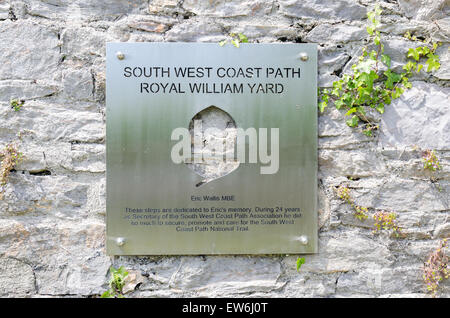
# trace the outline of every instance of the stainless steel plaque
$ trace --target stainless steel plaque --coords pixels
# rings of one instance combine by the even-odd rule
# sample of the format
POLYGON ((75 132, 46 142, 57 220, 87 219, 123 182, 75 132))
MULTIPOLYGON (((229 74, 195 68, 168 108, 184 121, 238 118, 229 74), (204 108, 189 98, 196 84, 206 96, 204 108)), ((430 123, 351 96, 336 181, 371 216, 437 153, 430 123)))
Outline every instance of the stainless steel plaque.
POLYGON ((106 100, 107 108, 107 252, 111 255, 233 254, 312 253, 317 252, 317 57, 317 47, 313 44, 243 44, 239 47, 207 43, 107 43, 106 100), (191 167, 194 157, 184 158, 182 162, 174 160, 174 155, 186 154, 174 146, 181 145, 182 135, 176 131, 188 131, 197 114, 213 106, 229 115, 237 128, 248 133, 251 129, 256 135, 237 140, 233 160, 239 160, 237 168, 215 180, 206 180, 191 167), (237 157, 239 149, 243 150, 244 157, 237 157))

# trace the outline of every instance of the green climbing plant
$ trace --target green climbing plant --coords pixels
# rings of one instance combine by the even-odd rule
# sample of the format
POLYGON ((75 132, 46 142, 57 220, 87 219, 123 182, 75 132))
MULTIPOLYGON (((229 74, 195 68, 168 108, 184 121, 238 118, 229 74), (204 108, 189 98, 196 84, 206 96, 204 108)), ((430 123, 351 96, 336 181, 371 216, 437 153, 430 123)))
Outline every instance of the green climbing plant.
POLYGON ((397 224, 397 216, 394 212, 378 211, 373 216, 375 229, 374 229, 373 233, 376 234, 382 231, 382 230, 391 231, 396 237, 400 237, 402 233, 400 228, 397 224))
POLYGON ((298 257, 296 263, 297 272, 299 272, 301 267, 305 262, 305 258, 303 257, 298 257))
MULTIPOLYGON (((413 70, 415 69, 418 73, 425 66, 419 62, 426 59, 425 64, 427 67, 426 71, 428 72, 437 71, 440 67, 440 62, 439 57, 436 53, 436 50, 441 43, 435 42, 431 42, 430 39, 427 39, 422 42, 426 45, 415 48, 411 48, 408 50, 407 57, 415 61, 409 61, 403 68, 408 71, 408 69, 413 70)), ((419 41, 415 36, 411 36, 410 32, 406 32, 404 36, 408 39, 414 41, 419 41)))
POLYGON ((441 166, 438 158, 434 150, 426 149, 423 153, 422 159, 423 163, 423 168, 431 171, 435 171, 441 169, 441 166))
POLYGON ((433 296, 435 296, 437 292, 439 286, 442 281, 449 278, 450 274, 450 270, 448 265, 449 259, 446 254, 446 250, 448 246, 448 239, 443 239, 439 244, 438 248, 430 254, 427 260, 424 265, 423 270, 423 278, 426 285, 428 291, 432 293, 433 296))
POLYGON ((20 163, 24 155, 18 150, 18 146, 14 143, 8 143, 5 147, 0 153, 0 158, 2 159, 0 167, 0 192, 3 192, 3 187, 7 184, 11 170, 13 170, 16 166, 16 165, 20 163))
POLYGON ((229 41, 237 48, 239 48, 241 43, 248 43, 248 37, 241 33, 230 33, 229 35, 229 39, 225 39, 219 42, 220 47, 221 46, 224 46, 229 41))
POLYGON ((340 185, 336 190, 337 196, 342 200, 347 203, 353 208, 354 212, 354 216, 361 221, 367 220, 368 216, 368 209, 365 207, 359 206, 355 204, 353 199, 350 194, 350 191, 348 187, 344 185, 340 185))
POLYGON ((24 100, 12 99, 11 98, 10 104, 11 108, 15 110, 13 111, 20 111, 21 107, 23 106, 25 102, 24 100))
POLYGON ((375 48, 370 50, 367 46, 363 47, 361 56, 356 64, 352 65, 353 74, 344 74, 341 79, 333 82, 332 87, 319 90, 320 99, 318 106, 321 113, 330 104, 334 104, 336 108, 346 110, 345 115, 350 117, 346 122, 348 126, 356 128, 362 123, 362 132, 368 136, 372 136, 373 131, 380 126, 367 117, 367 109, 373 109, 383 114, 385 110, 385 106, 391 104, 392 100, 400 97, 405 90, 413 87, 409 80, 414 72, 420 72, 424 66, 419 62, 426 57, 427 72, 435 71, 440 68, 439 57, 435 53, 438 44, 434 43, 413 49, 409 49, 407 53, 408 62, 403 67, 404 72, 398 73, 391 68, 391 57, 384 52, 384 46, 381 41, 381 34, 379 30, 382 9, 377 5, 374 10, 367 13, 369 24, 366 29, 369 36, 369 40, 375 48))
POLYGON ((125 284, 125 278, 127 277, 128 273, 123 266, 122 266, 117 269, 111 266, 110 269, 111 278, 109 282, 109 289, 102 294, 100 298, 124 298, 123 293, 123 288, 125 284))

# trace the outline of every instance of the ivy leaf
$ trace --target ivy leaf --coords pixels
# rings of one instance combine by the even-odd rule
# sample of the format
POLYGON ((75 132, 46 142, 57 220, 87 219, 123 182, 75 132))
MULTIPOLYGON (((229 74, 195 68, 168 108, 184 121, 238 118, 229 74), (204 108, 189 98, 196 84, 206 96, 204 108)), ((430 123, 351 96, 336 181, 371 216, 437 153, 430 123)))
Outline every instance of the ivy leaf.
POLYGON ((356 112, 357 110, 357 108, 355 107, 351 108, 345 115, 346 116, 352 115, 351 114, 356 112))
POLYGON ((248 39, 247 36, 243 35, 245 34, 239 33, 238 35, 241 43, 248 43, 248 39))
POLYGON ((427 72, 429 72, 437 70, 440 68, 439 58, 438 55, 432 54, 431 53, 427 55, 428 58, 425 64, 427 64, 427 72))
POLYGON ((370 87, 360 87, 358 88, 359 96, 357 104, 363 104, 368 101, 370 101, 371 97, 372 97, 370 91, 371 93, 372 88, 370 87))
POLYGON ((240 44, 238 40, 236 39, 232 39, 231 42, 236 48, 239 48, 240 46, 240 44))
POLYGON ((391 89, 393 88, 393 84, 398 82, 400 81, 402 77, 401 74, 400 74, 393 72, 390 69, 386 71, 385 70, 384 75, 386 75, 387 79, 385 82, 386 86, 386 88, 391 89))
MULTIPOLYGON (((375 71, 371 70, 371 72, 369 74, 369 79, 371 82, 373 84, 373 82, 374 80, 379 78, 378 74, 375 71)), ((372 86, 374 85, 372 85, 370 85, 372 86)))
POLYGON ((381 60, 389 69, 391 65, 391 60, 390 56, 383 54, 381 56, 381 60))
POLYGON ((367 59, 366 61, 361 62, 357 64, 355 68, 361 72, 368 73, 370 73, 370 71, 372 68, 376 63, 377 62, 371 59, 367 59))
POLYGON ((403 84, 405 88, 410 89, 412 86, 411 81, 410 83, 407 79, 403 84))
POLYGON ((355 100, 354 96, 353 96, 349 93, 345 93, 342 97, 341 99, 344 104, 348 107, 350 108, 353 107, 354 104, 356 100, 355 100))
POLYGON ((366 135, 368 137, 372 137, 372 130, 370 129, 366 129, 362 131, 364 135, 366 135))
POLYGON ((332 90, 331 93, 333 95, 336 97, 339 97, 340 95, 340 93, 338 89, 336 88, 332 90))
POLYGON ((111 274, 113 275, 118 273, 118 269, 116 269, 112 266, 111 265, 110 270, 111 274))
POLYGON ((379 104, 376 108, 377 111, 382 114, 384 113, 384 104, 379 104))
POLYGON ((342 90, 342 84, 343 82, 344 81, 341 80, 333 82, 333 86, 334 90, 338 90, 336 91, 342 90))
POLYGON ((344 103, 342 99, 337 100, 335 101, 335 105, 336 109, 340 110, 339 109, 344 105, 344 103))
POLYGON ((379 45, 380 43, 380 37, 377 35, 374 39, 374 43, 375 45, 379 45))
POLYGON ((365 116, 366 114, 364 107, 360 106, 358 108, 357 106, 357 111, 363 115, 365 116))
POLYGON ((430 53, 430 49, 428 47, 424 46, 423 48, 422 46, 421 54, 424 55, 428 55, 426 54, 430 53))
POLYGON ((395 99, 400 97, 404 90, 400 87, 397 86, 393 92, 392 93, 392 98, 395 99))
POLYGON ((108 290, 104 292, 101 296, 101 298, 112 298, 112 296, 110 290, 108 290))
POLYGON ((129 274, 124 267, 125 266, 120 266, 120 267, 117 272, 125 277, 126 276, 129 274))
POLYGON ((417 62, 420 58, 420 53, 418 49, 415 49, 411 48, 408 50, 407 57, 415 59, 417 62))
POLYGON ((359 120, 358 116, 354 115, 353 114, 352 118, 346 121, 347 125, 351 127, 357 127, 358 125, 359 120))
POLYGON ((366 86, 366 82, 368 82, 369 78, 369 74, 364 72, 365 73, 361 73, 356 79, 356 85, 357 87, 366 86))
POLYGON ((319 110, 322 114, 327 106, 327 102, 323 101, 324 102, 319 103, 318 108, 319 106, 319 110))
POLYGON ((305 262, 305 258, 302 257, 301 259, 300 256, 297 260, 296 265, 297 271, 298 273, 301 267, 305 262))
POLYGON ((438 46, 438 42, 436 42, 432 44, 432 51, 431 49, 432 53, 434 53, 438 46))
POLYGON ((402 68, 407 71, 409 72, 413 69, 415 68, 416 64, 415 62, 409 61, 402 67, 402 68))
POLYGON ((220 46, 224 46, 227 42, 227 40, 222 40, 224 41, 220 41, 219 44, 220 46))

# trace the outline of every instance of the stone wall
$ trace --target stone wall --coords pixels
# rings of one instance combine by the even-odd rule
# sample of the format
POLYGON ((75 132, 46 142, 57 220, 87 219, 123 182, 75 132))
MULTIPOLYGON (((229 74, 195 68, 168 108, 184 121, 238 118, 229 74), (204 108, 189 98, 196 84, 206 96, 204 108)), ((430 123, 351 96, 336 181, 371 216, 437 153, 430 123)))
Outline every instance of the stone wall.
MULTIPOLYGON (((405 60, 405 48, 419 45, 402 37, 406 31, 445 43, 438 50, 442 66, 438 72, 413 77, 413 88, 389 106, 380 118, 380 130, 372 139, 346 126, 343 113, 331 107, 319 117, 319 184, 320 254, 305 256, 306 262, 297 274, 295 255, 154 257, 107 257, 105 249, 105 42, 110 41, 158 41, 219 42, 230 32, 243 32, 251 42, 319 42, 319 82, 321 87, 329 86, 343 72, 348 72, 365 42, 366 10, 375 4, 367 0, 211 0, 207 1, 193 0, 0 0, 0 150, 10 141, 16 141, 25 157, 12 173, 0 203, 0 296, 95 296, 107 289, 109 265, 124 266, 131 272, 128 297, 230 296, 279 297, 324 297, 365 296, 370 297, 427 296, 423 281, 421 268, 429 253, 438 246, 439 240, 450 236, 450 90, 449 41, 450 33, 449 2, 444 0, 381 0, 383 40, 396 68, 405 60), (369 207, 369 211, 382 210, 395 211, 407 238, 396 239, 386 234, 373 235, 370 219, 362 223, 353 217, 351 208, 336 197, 334 188, 343 183, 348 185, 357 204, 369 207), (420 149, 436 149, 443 168, 433 176, 423 170, 420 149), (16 112, 9 107, 11 98, 26 100, 21 110, 16 112)), ((447 280, 440 288, 440 296, 450 297, 450 284, 447 280)))

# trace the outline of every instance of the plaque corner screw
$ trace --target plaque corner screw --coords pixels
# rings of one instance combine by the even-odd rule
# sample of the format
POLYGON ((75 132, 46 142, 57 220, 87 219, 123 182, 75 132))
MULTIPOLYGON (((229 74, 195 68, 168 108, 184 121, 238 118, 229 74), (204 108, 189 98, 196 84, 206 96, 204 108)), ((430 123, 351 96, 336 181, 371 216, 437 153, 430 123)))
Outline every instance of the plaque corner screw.
POLYGON ((125 244, 125 238, 121 237, 119 237, 115 239, 117 246, 121 247, 122 246, 125 244))
POLYGON ((125 55, 121 52, 120 51, 116 53, 116 55, 119 60, 123 60, 125 57, 125 55))
POLYGON ((308 237, 304 235, 303 235, 299 237, 299 240, 302 245, 307 245, 308 243, 308 237))
POLYGON ((299 58, 303 61, 307 61, 308 59, 308 54, 306 52, 302 52, 299 54, 299 58))

